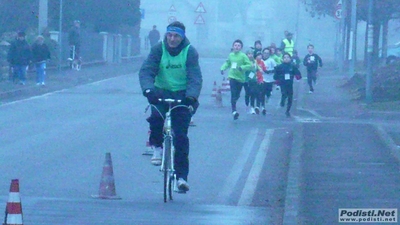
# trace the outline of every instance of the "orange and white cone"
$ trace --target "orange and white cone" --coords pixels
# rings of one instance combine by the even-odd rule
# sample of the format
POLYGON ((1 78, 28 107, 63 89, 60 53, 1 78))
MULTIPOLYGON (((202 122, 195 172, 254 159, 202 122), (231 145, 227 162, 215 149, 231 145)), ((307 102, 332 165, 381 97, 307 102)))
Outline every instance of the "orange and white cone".
POLYGON ((217 93, 217 85, 215 80, 214 83, 211 96, 214 97, 216 97, 217 93))
POLYGON ((19 180, 14 178, 11 182, 9 197, 6 208, 4 223, 3 225, 23 225, 22 207, 19 192, 19 180))
POLYGON ((230 87, 229 80, 224 77, 222 83, 222 87, 221 91, 226 92, 230 91, 230 87))
POLYGON ((115 182, 114 183, 113 169, 111 157, 111 153, 106 153, 105 161, 104 163, 102 175, 100 183, 99 191, 98 195, 92 195, 93 198, 106 199, 113 199, 113 200, 117 199, 121 199, 120 197, 116 195, 115 182))
POLYGON ((216 105, 219 107, 223 107, 222 95, 221 88, 222 87, 219 87, 217 92, 216 99, 216 105))
MULTIPOLYGON (((148 138, 146 142, 146 150, 141 154, 144 155, 153 155, 154 150, 152 146, 151 146, 148 138)), ((151 132, 149 129, 148 134, 149 138, 150 136, 151 132)))

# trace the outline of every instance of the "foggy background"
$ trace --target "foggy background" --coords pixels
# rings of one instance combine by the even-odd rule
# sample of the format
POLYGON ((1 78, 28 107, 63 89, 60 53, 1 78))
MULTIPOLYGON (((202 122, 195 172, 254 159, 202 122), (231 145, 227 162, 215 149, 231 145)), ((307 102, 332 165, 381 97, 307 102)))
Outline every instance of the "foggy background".
MULTIPOLYGON (((333 17, 311 17, 310 13, 306 11, 304 3, 299 0, 242 0, 231 1, 225 0, 171 0, 167 1, 151 0, 141 1, 141 9, 145 10, 145 15, 141 22, 140 37, 143 41, 154 24, 163 36, 170 17, 174 17, 185 24, 188 38, 203 57, 216 56, 226 56, 229 52, 231 45, 235 39, 241 39, 244 44, 243 51, 254 45, 254 41, 261 40, 263 47, 269 46, 271 42, 276 43, 278 48, 284 36, 284 30, 294 33, 295 47, 298 51, 301 58, 306 54, 306 46, 310 43, 314 44, 316 52, 322 56, 324 60, 334 60, 336 36, 338 32, 339 20, 333 17), (201 13, 195 11, 201 2, 204 7, 205 12, 201 13), (203 19, 200 24, 195 24, 200 14, 203 19), (173 7, 177 11, 170 11, 173 7)), ((358 22, 357 48, 357 56, 363 58, 365 38, 365 22, 358 22)), ((400 27, 399 22, 390 22, 389 27, 388 44, 392 45, 400 41, 399 32, 394 29, 400 27)))

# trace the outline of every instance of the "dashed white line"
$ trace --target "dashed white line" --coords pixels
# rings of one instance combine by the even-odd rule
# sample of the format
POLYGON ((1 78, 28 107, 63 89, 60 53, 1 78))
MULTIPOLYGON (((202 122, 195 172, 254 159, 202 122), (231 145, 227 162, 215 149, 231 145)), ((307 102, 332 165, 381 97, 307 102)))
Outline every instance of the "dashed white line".
POLYGON ((258 129, 259 128, 253 128, 249 133, 246 140, 243 148, 241 153, 237 158, 225 183, 221 191, 218 196, 218 202, 222 203, 226 202, 233 191, 233 189, 237 183, 244 167, 254 145, 257 137, 258 129))
POLYGON ((270 129, 268 129, 265 134, 264 139, 263 139, 259 148, 255 159, 247 179, 241 195, 238 204, 240 206, 249 206, 251 203, 255 193, 258 181, 259 181, 260 174, 266 158, 268 151, 270 143, 271 138, 274 130, 270 129))

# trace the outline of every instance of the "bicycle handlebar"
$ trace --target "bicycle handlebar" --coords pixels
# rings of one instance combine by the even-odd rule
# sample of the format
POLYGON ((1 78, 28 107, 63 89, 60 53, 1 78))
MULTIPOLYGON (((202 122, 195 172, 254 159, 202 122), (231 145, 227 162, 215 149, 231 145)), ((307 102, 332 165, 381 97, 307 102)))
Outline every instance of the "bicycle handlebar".
MULTIPOLYGON (((171 104, 174 103, 179 103, 170 109, 172 110, 178 107, 184 107, 186 108, 192 113, 194 110, 193 106, 189 106, 181 104, 178 104, 183 102, 182 101, 181 99, 174 99, 168 98, 164 99, 160 98, 157 100, 162 103, 162 102, 171 104)), ((152 104, 150 104, 146 107, 145 112, 146 113, 149 108, 152 107, 153 107, 158 110, 156 106, 152 104)), ((159 113, 161 114, 160 111, 159 113)))
POLYGON ((171 98, 163 99, 159 98, 158 100, 159 102, 174 103, 180 103, 183 101, 180 99, 169 99, 171 98))

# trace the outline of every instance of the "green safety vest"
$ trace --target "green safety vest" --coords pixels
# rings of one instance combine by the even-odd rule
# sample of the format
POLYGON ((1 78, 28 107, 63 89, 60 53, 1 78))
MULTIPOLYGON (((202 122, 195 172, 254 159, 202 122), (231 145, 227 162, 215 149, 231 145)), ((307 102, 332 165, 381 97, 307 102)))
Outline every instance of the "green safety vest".
POLYGON ((187 82, 187 78, 186 65, 188 50, 190 45, 186 46, 177 56, 171 56, 167 50, 163 41, 162 46, 162 56, 159 67, 159 72, 155 79, 155 86, 159 88, 171 91, 177 91, 186 90, 187 82))
POLYGON ((285 47, 283 51, 290 54, 292 56, 294 48, 294 42, 292 39, 290 43, 288 39, 284 39, 283 41, 285 45, 285 47))

